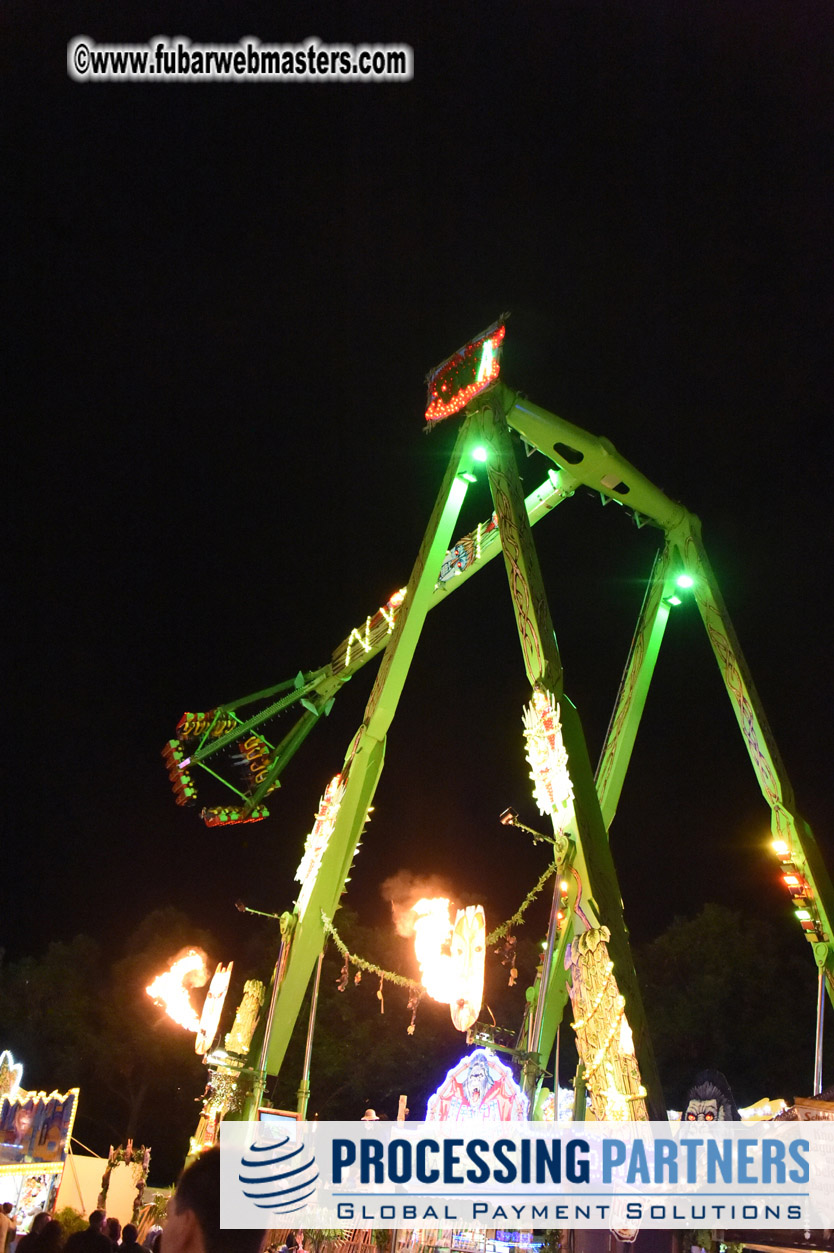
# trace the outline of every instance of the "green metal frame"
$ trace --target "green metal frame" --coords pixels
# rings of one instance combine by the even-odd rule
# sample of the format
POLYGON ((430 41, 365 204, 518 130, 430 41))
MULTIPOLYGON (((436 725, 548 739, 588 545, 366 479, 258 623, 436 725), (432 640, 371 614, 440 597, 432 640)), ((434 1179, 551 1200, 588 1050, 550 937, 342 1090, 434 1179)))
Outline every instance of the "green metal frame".
MULTIPOLYGON (((210 739, 207 731, 189 757, 189 769, 198 767, 226 786, 242 801, 244 813, 250 813, 270 791, 280 786, 280 776, 295 753, 321 718, 330 713, 336 696, 346 682, 387 647, 394 625, 380 616, 379 626, 371 632, 368 647, 355 647, 347 662, 351 636, 346 637, 333 651, 331 661, 324 667, 217 707, 214 718, 229 714, 236 719, 236 725, 221 737, 210 739), (219 770, 220 762, 208 765, 209 759, 235 745, 243 734, 260 728, 261 737, 271 750, 269 774, 254 791, 244 792, 219 770), (264 730, 274 718, 296 704, 301 704, 303 711, 275 747, 266 740, 264 730), (238 711, 253 705, 261 706, 244 720, 238 717, 238 711)), ((545 481, 526 498, 525 505, 530 524, 534 525, 573 494, 576 484, 569 474, 553 469, 545 481)), ((447 582, 434 582, 429 609, 435 608, 501 552, 497 530, 485 531, 486 524, 480 524, 485 533, 472 562, 447 582)))
POLYGON ((834 888, 811 829, 797 809, 794 794, 703 545, 700 521, 683 506, 670 500, 616 451, 610 441, 592 435, 514 393, 499 382, 495 390, 508 424, 558 466, 567 467, 575 481, 598 492, 605 503, 612 500, 628 509, 639 524, 651 524, 664 530, 667 542, 661 565, 655 568, 638 627, 638 642, 632 647, 598 771, 601 806, 608 826, 613 817, 668 616, 674 576, 687 572, 694 580, 693 592, 763 796, 770 808, 773 836, 784 843, 786 852, 781 857, 783 871, 795 873, 808 890, 797 906, 805 936, 813 946, 815 962, 824 972, 829 998, 834 1005, 834 888))
POLYGON ((464 421, 385 653, 359 729, 348 750, 342 772, 347 786, 303 914, 295 919, 280 985, 276 989, 271 1012, 272 1026, 262 1052, 262 1072, 278 1073, 314 966, 326 940, 322 914, 334 916, 383 766, 386 739, 425 618, 431 605, 436 576, 446 552, 469 483, 461 476, 471 465, 470 421, 464 421))
MULTIPOLYGON (((571 864, 583 886, 583 911, 592 926, 606 925, 610 931, 609 951, 631 1029, 650 1116, 655 1120, 665 1120, 665 1106, 624 921, 621 896, 579 714, 564 694, 562 666, 531 530, 524 508, 514 450, 497 398, 481 410, 481 441, 489 451, 487 465, 526 672, 532 688, 540 683, 560 705, 563 738, 574 795, 575 820, 566 830, 572 838, 571 864)), ((558 932, 552 915, 545 965, 536 989, 538 1003, 527 1051, 536 1059, 526 1064, 525 1085, 532 1097, 552 1049, 565 1004, 564 950, 573 933, 572 918, 558 932)))
MULTIPOLYGON (((834 889, 814 837, 800 813, 704 549, 698 519, 671 500, 617 453, 613 446, 510 391, 500 381, 467 409, 403 602, 397 610, 366 619, 365 634, 355 631, 336 648, 328 666, 224 706, 217 712, 229 713, 253 703, 269 702, 216 741, 204 735, 190 762, 214 773, 206 759, 298 701, 304 712, 271 753, 269 774, 246 800, 250 811, 277 782, 281 770, 331 704, 341 685, 377 654, 385 650, 362 724, 349 747, 342 773, 347 786, 303 914, 288 914, 251 1109, 258 1102, 266 1074, 279 1071, 314 966, 326 941, 322 915, 334 916, 383 767, 386 738, 427 613, 501 551, 504 555, 526 671, 531 685, 542 684, 560 704, 563 736, 575 795, 576 822, 568 831, 569 853, 562 868, 575 868, 583 887, 582 910, 592 924, 604 923, 611 931, 609 950, 632 1030, 650 1116, 663 1119, 664 1107, 625 928, 620 894, 607 836, 618 803, 672 604, 676 577, 685 572, 694 580, 692 589, 772 821, 783 867, 800 883, 797 912, 834 1002, 834 889), (596 775, 592 771, 578 714, 563 692, 561 663, 532 536, 531 526, 583 485, 626 508, 639 525, 650 524, 664 532, 665 540, 651 573, 596 775), (447 583, 437 581, 474 465, 472 453, 478 443, 488 448, 487 469, 499 527, 484 533, 470 564, 447 583), (555 464, 546 481, 524 501, 509 428, 555 464)), ((558 929, 552 919, 544 968, 528 1024, 524 1082, 532 1095, 540 1082, 567 999, 564 953, 572 934, 576 896, 571 890, 567 924, 558 929)))
POLYGON ((614 818, 655 666, 671 609, 669 598, 674 586, 674 573, 671 568, 671 550, 667 545, 656 557, 646 592, 596 774, 596 787, 605 824, 609 829, 614 818))

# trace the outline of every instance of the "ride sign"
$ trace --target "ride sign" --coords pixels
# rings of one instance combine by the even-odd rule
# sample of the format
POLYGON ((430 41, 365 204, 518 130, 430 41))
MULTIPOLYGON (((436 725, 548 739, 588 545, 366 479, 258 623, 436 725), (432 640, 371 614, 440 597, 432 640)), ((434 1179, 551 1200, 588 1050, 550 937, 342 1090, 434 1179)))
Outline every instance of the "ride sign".
POLYGON ((505 320, 508 315, 502 315, 501 319, 451 356, 427 376, 428 402, 425 418, 430 423, 447 418, 462 410, 478 395, 482 393, 496 382, 500 373, 502 345, 505 335, 505 320))

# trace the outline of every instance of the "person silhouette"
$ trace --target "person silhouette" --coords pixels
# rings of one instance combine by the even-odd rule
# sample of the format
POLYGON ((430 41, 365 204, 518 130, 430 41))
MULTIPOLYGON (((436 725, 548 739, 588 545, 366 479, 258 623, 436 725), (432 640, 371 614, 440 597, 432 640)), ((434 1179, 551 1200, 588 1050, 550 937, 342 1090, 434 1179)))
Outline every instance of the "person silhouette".
POLYGON ((220 1148, 214 1147, 203 1152, 181 1175, 177 1188, 168 1206, 168 1214, 162 1235, 162 1253, 261 1253, 266 1237, 266 1230, 220 1228, 220 1148))

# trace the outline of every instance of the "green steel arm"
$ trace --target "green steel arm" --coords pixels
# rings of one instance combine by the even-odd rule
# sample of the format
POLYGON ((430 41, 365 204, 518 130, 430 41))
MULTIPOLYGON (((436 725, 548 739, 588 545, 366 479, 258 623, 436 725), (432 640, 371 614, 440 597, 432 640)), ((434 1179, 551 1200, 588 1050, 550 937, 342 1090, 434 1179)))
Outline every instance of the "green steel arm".
POLYGON ((502 407, 507 423, 549 459, 566 470, 574 480, 629 508, 641 519, 646 519, 667 530, 681 522, 686 515, 684 507, 670 499, 618 453, 611 442, 604 438, 595 436, 554 415, 514 393, 499 383, 490 396, 502 407))
MULTIPOLYGON (((284 696, 245 720, 238 722, 230 731, 199 748, 192 754, 190 761, 194 764, 199 764, 210 756, 238 741, 240 736, 299 701, 309 694, 319 690, 326 675, 325 669, 306 675, 299 675, 298 679, 285 682, 270 690, 269 694, 292 689, 284 696)), ((238 708, 249 700, 257 699, 257 695, 236 702, 233 706, 219 707, 217 713, 238 708)))
POLYGON ((313 702, 314 708, 305 710, 276 748, 273 755, 272 764, 266 776, 252 794, 250 804, 253 809, 271 790, 280 785, 279 777, 285 766, 318 723, 321 709, 316 707, 320 702, 313 702))
POLYGON ((300 673, 294 678, 280 683, 219 706, 219 712, 232 712, 251 704, 267 699, 280 693, 292 691, 292 700, 299 699, 300 690, 319 677, 322 671, 316 671, 306 675, 300 673))
MULTIPOLYGON (((638 520, 651 522, 665 530, 668 544, 678 553, 685 570, 692 575, 700 612, 763 794, 771 809, 773 835, 787 846, 786 871, 795 873, 808 884, 807 898, 798 901, 797 908, 810 915, 800 920, 807 939, 814 945, 816 964, 824 968, 830 1000, 834 1001, 834 888, 811 829, 796 809, 793 790, 779 755, 705 552, 700 535, 700 522, 681 505, 672 501, 620 455, 608 440, 595 436, 527 401, 500 384, 490 394, 503 409, 507 422, 529 442, 558 465, 565 466, 576 481, 633 510, 638 520)), ((600 779, 607 822, 613 817, 636 728, 638 705, 624 711, 622 731, 628 738, 624 744, 606 743, 602 763, 608 777, 600 779)), ((659 641, 665 617, 663 605, 669 585, 667 580, 652 624, 647 620, 646 652, 642 675, 631 669, 639 688, 635 695, 643 701, 656 657, 650 651, 659 641)))
POLYGON ((657 557, 652 571, 596 774, 596 786, 604 822, 608 830, 615 815, 652 677, 670 612, 669 597, 672 592, 674 576, 670 568, 671 551, 668 544, 657 557))
MULTIPOLYGON (((533 1066, 526 1060, 523 1070, 523 1088, 533 1104, 536 1091, 540 1088, 548 1059, 551 1055, 555 1039, 569 1001, 568 975, 565 959, 568 947, 574 935, 575 907, 577 896, 575 882, 570 879, 570 895, 561 929, 557 927, 555 912, 557 888, 554 884, 554 900, 541 972, 534 986, 535 998, 528 1015, 527 1026, 527 1055, 536 1058, 533 1066)), ((571 866, 578 864, 574 840, 571 857, 562 869, 562 873, 568 874, 571 866)))
POLYGON ((337 908, 383 766, 386 738, 432 597, 437 572, 447 549, 468 484, 457 471, 468 468, 471 422, 464 421, 400 609, 365 712, 364 720, 349 749, 342 772, 347 786, 304 909, 295 908, 295 923, 282 976, 274 995, 271 1033, 264 1052, 265 1069, 274 1075, 280 1067, 314 966, 326 940, 321 912, 332 918, 337 908))
MULTIPOLYGON (((240 720, 224 735, 212 740, 206 732, 189 758, 190 764, 199 766, 228 787, 244 801, 246 809, 251 811, 273 790, 280 785, 280 774, 322 715, 328 714, 342 685, 386 647, 393 632, 398 610, 385 611, 380 609, 357 628, 335 649, 327 666, 218 707, 216 714, 232 713, 253 703, 276 696, 280 696, 244 721, 240 720), (260 726, 297 703, 304 707, 304 711, 272 752, 269 773, 250 796, 205 764, 207 759, 234 744, 247 732, 260 726)), ((498 531, 483 523, 471 535, 472 558, 469 564, 444 582, 437 581, 433 586, 429 608, 433 608, 501 552, 498 531)), ((550 470, 546 480, 527 497, 525 504, 531 526, 573 494, 577 481, 564 471, 550 470)), ((446 555, 444 551, 437 568, 438 573, 446 555)))
POLYGON ((798 914, 807 938, 814 946, 816 963, 824 969, 829 997, 834 1005, 834 948, 832 944, 834 916, 834 891, 830 876, 810 827, 798 811, 792 788, 702 543, 698 518, 688 514, 671 534, 670 539, 679 552, 685 570, 694 580, 695 598, 762 793, 771 810, 771 823, 774 840, 784 843, 783 872, 794 874, 808 886, 807 895, 796 899, 798 914))
MULTIPOLYGON (((576 709, 564 695, 562 667, 532 535, 526 515, 512 443, 499 407, 500 399, 490 395, 479 414, 482 423, 481 440, 487 447, 489 480, 499 524, 510 590, 528 679, 532 686, 541 683, 560 705, 563 737, 574 791, 574 820, 568 829, 573 838, 573 864, 590 897, 583 900, 583 909, 593 926, 602 923, 610 929, 609 952, 633 1034, 634 1044, 651 1118, 665 1120, 665 1106, 623 918, 621 895, 600 808, 584 735, 576 709)), ((537 1012, 530 1052, 537 1053, 542 1071, 551 1052, 564 998, 564 982, 551 958, 541 989, 541 1009, 537 1012), (556 975, 553 1001, 547 1005, 550 974, 556 975)))
MULTIPOLYGON (((335 675, 346 679, 379 653, 387 644, 393 625, 378 611, 379 615, 369 616, 362 627, 356 628, 334 649, 329 669, 335 675)), ((487 524, 481 524, 476 533, 462 539, 472 539, 475 549, 469 565, 444 582, 437 581, 432 592, 430 608, 434 607, 502 552, 497 529, 486 531, 487 524)), ((525 507, 532 526, 573 494, 578 482, 564 471, 550 471, 548 478, 525 499, 525 507)))

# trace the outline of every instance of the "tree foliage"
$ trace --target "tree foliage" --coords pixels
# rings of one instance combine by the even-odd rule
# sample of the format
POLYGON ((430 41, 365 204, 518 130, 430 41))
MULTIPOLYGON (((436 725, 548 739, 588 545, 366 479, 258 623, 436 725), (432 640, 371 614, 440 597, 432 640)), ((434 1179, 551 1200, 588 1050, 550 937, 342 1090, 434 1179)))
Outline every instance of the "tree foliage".
MULTIPOLYGON (((812 1092, 817 984, 816 970, 809 947, 795 928, 777 920, 750 916, 710 903, 693 919, 676 918, 667 930, 637 953, 637 963, 651 1034, 668 1103, 679 1109, 694 1074, 705 1068, 717 1068, 725 1073, 741 1106, 764 1097, 792 1098, 812 1092)), ((828 1071, 834 1063, 834 1048, 827 1049, 828 1071)))
MULTIPOLYGON (((169 1183, 179 1171, 197 1119, 207 1071, 193 1050, 193 1036, 175 1025, 147 996, 144 988, 182 946, 198 944, 216 960, 218 945, 178 910, 153 912, 135 932, 117 936, 106 948, 83 934, 68 943, 51 943, 43 954, 0 966, 3 1036, 0 1043, 24 1063, 24 1085, 31 1089, 82 1088, 75 1133, 79 1141, 100 1153, 130 1137, 153 1147, 152 1178, 169 1183)), ((724 1070, 741 1105, 762 1097, 806 1095, 812 1087, 817 972, 807 947, 793 928, 708 904, 695 919, 679 919, 636 955, 652 1036, 668 1102, 679 1108, 693 1075, 707 1066, 724 1070)), ((388 1118, 396 1117, 399 1095, 406 1094, 412 1118, 424 1117, 427 1099, 467 1048, 465 1038, 453 1028, 447 1006, 422 998, 411 1035, 408 991, 365 973, 357 984, 353 966, 342 992, 342 958, 331 943, 324 959, 312 1057, 310 1117, 358 1119, 369 1105, 388 1118)), ((518 980, 508 987, 508 971, 491 952, 488 957, 485 1017, 517 1032, 540 950, 533 939, 518 939, 518 980)), ((417 977, 412 944, 397 937, 392 927, 367 928, 346 908, 338 912, 338 930, 350 950, 387 969, 417 977)), ((277 954, 277 928, 253 924, 251 949, 237 965, 220 1031, 228 1030, 246 977, 268 978, 277 954)), ((267 1090, 277 1107, 296 1109, 308 1024, 309 997, 296 1025, 282 1071, 267 1090)), ((834 1039, 829 1031, 826 1073, 834 1066, 834 1039)))
POLYGON ((147 996, 144 989, 180 948, 195 944, 216 955, 215 942, 178 911, 169 909, 150 914, 135 933, 116 937, 107 949, 83 934, 68 943, 51 943, 41 957, 28 957, 0 968, 0 1002, 3 1007, 3 1045, 24 1063, 23 1084, 30 1090, 81 1088, 74 1134, 80 1142, 105 1157, 109 1146, 131 1138, 152 1145, 154 1174, 158 1180, 172 1180, 180 1169, 199 1110, 195 1102, 205 1084, 205 1070, 193 1050, 193 1037, 171 1021, 147 996))

